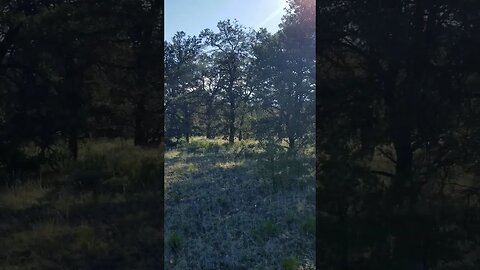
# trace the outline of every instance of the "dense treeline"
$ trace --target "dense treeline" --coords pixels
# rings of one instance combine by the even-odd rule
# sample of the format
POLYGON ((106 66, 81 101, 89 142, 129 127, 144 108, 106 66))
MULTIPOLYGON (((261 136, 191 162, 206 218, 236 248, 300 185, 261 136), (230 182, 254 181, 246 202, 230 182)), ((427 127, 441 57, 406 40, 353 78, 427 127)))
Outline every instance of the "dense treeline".
POLYGON ((162 201, 163 153, 159 145, 163 136, 163 71, 162 58, 163 42, 162 1, 146 0, 95 1, 91 0, 0 0, 0 244, 0 269, 156 269, 163 263, 162 250, 162 201))
POLYGON ((142 145, 159 142, 163 132, 162 57, 162 31, 161 1, 67 1, 47 0, 43 1, 2 1, 0 23, 0 171, 23 172, 34 165, 50 161, 55 155, 51 146, 57 143, 67 143, 73 158, 77 158, 79 140, 84 138, 115 137, 134 138, 135 144, 142 145), (22 149, 27 145, 36 149, 27 157, 22 149))
POLYGON ((288 141, 288 146, 292 151, 298 145, 313 145, 314 139, 315 48, 314 9, 313 1, 290 1, 290 7, 282 22, 280 30, 273 35, 265 30, 247 30, 236 21, 219 21, 217 30, 206 29, 197 36, 186 36, 184 32, 178 32, 171 41, 166 41, 164 58, 165 68, 165 102, 166 136, 168 140, 184 138, 188 141, 192 135, 210 137, 222 136, 230 142, 250 138, 279 142, 284 140, 288 141))
POLYGON ((317 6, 317 71, 318 75, 317 118, 318 197, 317 216, 320 229, 317 240, 318 267, 329 269, 478 269, 480 214, 478 174, 479 134, 479 75, 480 59, 476 51, 480 44, 480 27, 479 6, 477 1, 417 1, 318 1, 317 6))

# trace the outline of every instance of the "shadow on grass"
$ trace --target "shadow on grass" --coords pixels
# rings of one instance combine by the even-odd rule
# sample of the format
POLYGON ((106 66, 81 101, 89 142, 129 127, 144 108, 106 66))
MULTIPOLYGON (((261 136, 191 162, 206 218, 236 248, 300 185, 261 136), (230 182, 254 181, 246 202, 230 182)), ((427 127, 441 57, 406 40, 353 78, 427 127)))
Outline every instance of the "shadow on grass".
POLYGON ((58 190, 53 190, 50 195, 39 204, 28 208, 15 210, 6 208, 0 208, 0 242, 5 243, 0 246, 0 269, 157 269, 163 262, 161 254, 162 246, 161 215, 160 208, 162 195, 158 192, 147 191, 131 196, 127 196, 121 201, 112 199, 116 196, 102 195, 101 199, 93 200, 92 198, 81 201, 80 195, 89 198, 89 194, 64 194, 71 200, 67 207, 59 208, 58 190))

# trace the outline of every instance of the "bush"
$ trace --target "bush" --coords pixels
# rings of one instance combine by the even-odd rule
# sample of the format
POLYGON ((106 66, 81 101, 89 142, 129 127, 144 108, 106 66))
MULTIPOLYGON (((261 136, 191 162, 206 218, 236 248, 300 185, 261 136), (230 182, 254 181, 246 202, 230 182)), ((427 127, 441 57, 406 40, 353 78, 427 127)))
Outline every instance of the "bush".
POLYGON ((274 143, 269 143, 263 146, 264 152, 260 154, 257 172, 258 177, 271 185, 274 191, 291 186, 292 181, 299 180, 305 176, 310 174, 310 167, 306 158, 298 154, 290 152, 282 146, 274 143))

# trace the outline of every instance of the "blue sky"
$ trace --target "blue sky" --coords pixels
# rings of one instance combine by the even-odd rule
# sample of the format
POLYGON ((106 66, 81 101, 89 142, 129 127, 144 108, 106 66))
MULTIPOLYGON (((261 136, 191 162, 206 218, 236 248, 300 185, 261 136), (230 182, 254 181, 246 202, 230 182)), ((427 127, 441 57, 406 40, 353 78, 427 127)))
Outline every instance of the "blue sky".
POLYGON ((253 28, 257 30, 261 27, 265 27, 270 32, 276 32, 281 19, 285 12, 284 9, 288 5, 286 0, 165 0, 165 40, 170 41, 174 34, 178 31, 183 31, 188 35, 198 35, 204 28, 209 28, 215 31, 217 30, 216 26, 219 20, 233 19, 237 19, 241 25, 253 28))

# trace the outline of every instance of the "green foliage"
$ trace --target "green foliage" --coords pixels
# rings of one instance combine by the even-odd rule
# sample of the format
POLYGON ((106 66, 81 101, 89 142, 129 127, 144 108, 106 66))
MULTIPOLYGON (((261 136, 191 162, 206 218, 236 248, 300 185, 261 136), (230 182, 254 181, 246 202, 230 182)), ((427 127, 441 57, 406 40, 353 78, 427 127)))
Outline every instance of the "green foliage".
POLYGON ((315 236, 316 230, 316 221, 315 217, 308 217, 304 222, 302 227, 305 232, 314 236, 315 236))
POLYGON ((292 256, 284 259, 282 263, 282 269, 287 270, 298 270, 300 265, 300 261, 296 257, 292 256))
POLYGON ((172 252, 176 253, 182 248, 183 244, 183 239, 177 232, 173 231, 169 234, 167 242, 168 247, 172 250, 172 252))
POLYGON ((276 230, 274 225, 271 221, 267 221, 262 225, 261 230, 262 234, 263 234, 268 237, 273 236, 276 230))
POLYGON ((273 237, 278 233, 278 229, 275 224, 272 221, 268 220, 263 223, 257 228, 252 231, 252 235, 259 241, 264 241, 269 239, 273 237))
POLYGON ((320 201, 316 208, 322 215, 321 229, 316 232, 320 244, 317 251, 320 256, 318 267, 327 269, 338 267, 365 269, 412 269, 423 265, 435 269, 457 263, 463 267, 470 261, 469 254, 477 253, 475 242, 479 235, 459 233, 473 225, 478 227, 478 220, 467 225, 461 212, 480 208, 477 202, 474 207, 459 186, 464 186, 465 172, 476 159, 470 150, 478 152, 478 144, 460 134, 477 134, 479 117, 478 110, 473 109, 478 99, 471 96, 476 69, 463 69, 465 60, 476 67, 480 62, 473 48, 460 52, 456 48, 479 42, 467 26, 479 21, 479 16, 472 16, 473 9, 478 9, 478 1, 448 2, 398 2, 394 5, 364 1, 317 1, 317 32, 330 34, 322 36, 322 44, 317 51, 317 77, 323 86, 317 101, 317 145, 319 161, 317 191, 320 201), (451 17, 444 23, 437 24, 447 12, 451 17))
POLYGON ((309 164, 307 159, 303 156, 289 151, 283 146, 275 143, 269 143, 264 146, 264 151, 259 154, 257 173, 260 179, 262 179, 268 183, 275 190, 290 187, 297 184, 306 176, 311 175, 311 164, 309 164))

